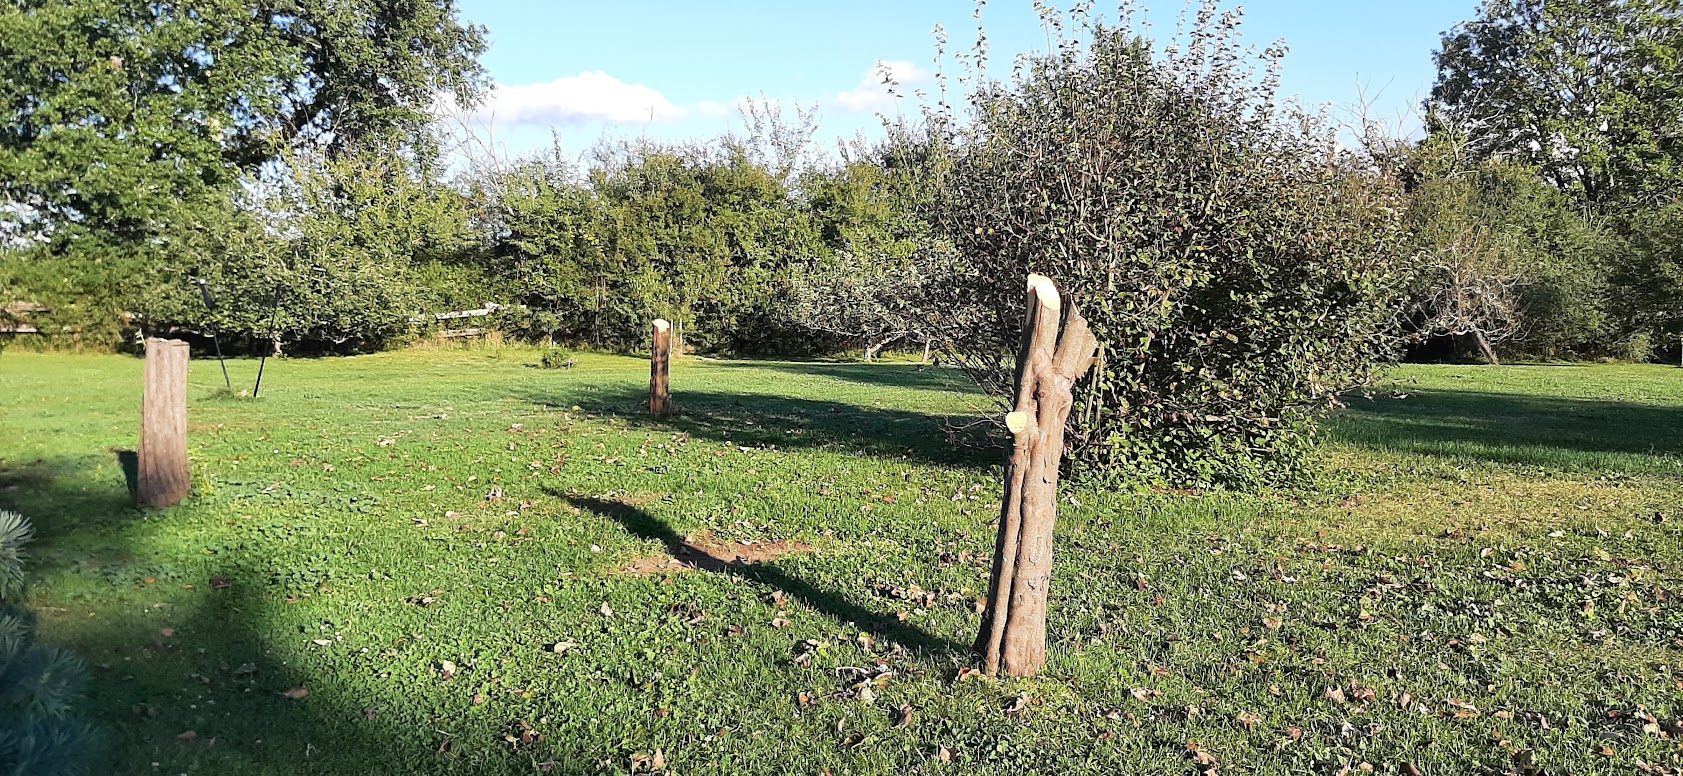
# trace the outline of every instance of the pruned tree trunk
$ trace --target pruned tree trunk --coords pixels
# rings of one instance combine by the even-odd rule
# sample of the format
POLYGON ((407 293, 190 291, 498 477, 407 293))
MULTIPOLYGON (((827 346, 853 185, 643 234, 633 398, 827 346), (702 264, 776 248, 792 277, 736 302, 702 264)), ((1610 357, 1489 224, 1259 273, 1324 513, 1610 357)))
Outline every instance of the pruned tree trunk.
POLYGON ((668 383, 671 348, 671 324, 663 319, 656 319, 652 326, 651 351, 651 373, 649 401, 650 414, 657 418, 666 416, 670 411, 670 396, 668 383))
POLYGON ((1058 478, 1064 443, 1064 426, 1073 405, 1073 385, 1095 362, 1099 344, 1075 304, 1069 305, 1060 336, 1061 299, 1051 279, 1030 274, 1027 291, 1028 312, 1017 360, 1014 410, 1007 415, 1006 424, 1014 439, 1005 474, 1005 486, 985 615, 974 647, 988 674, 1035 675, 1045 663, 1045 628, 1050 579, 1058 478))
POLYGON ((1485 360, 1490 365, 1499 366, 1500 362, 1489 340, 1482 331, 1474 330, 1471 335, 1485 360))
POLYGON ((155 508, 169 507, 185 499, 191 490, 187 451, 186 391, 190 348, 184 341, 152 338, 145 342, 141 430, 135 498, 140 505, 155 508))
POLYGON ((929 364, 931 354, 932 340, 926 338, 920 363, 925 364, 929 364))

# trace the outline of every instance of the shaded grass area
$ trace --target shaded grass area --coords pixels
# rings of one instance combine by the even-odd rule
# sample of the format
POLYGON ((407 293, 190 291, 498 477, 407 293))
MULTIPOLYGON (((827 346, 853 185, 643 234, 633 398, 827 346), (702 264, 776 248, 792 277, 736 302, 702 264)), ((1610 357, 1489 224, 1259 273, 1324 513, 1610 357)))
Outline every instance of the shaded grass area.
POLYGON ((991 411, 948 372, 910 366, 684 361, 674 366, 675 419, 645 419, 646 361, 585 355, 572 370, 529 370, 536 352, 513 349, 271 362, 260 401, 219 396, 215 363, 194 363, 190 406, 195 498, 152 514, 131 510, 116 455, 138 436, 138 360, 12 353, 0 358, 0 506, 28 513, 39 526, 35 596, 47 639, 76 649, 96 667, 87 711, 109 730, 108 773, 623 773, 660 755, 673 772, 1195 773, 1191 743, 1229 772, 1330 773, 1368 763, 1380 772, 1509 772, 1519 755, 1552 772, 1630 773, 1638 762, 1677 765, 1678 741, 1643 728, 1683 716, 1682 515, 1674 515, 1683 374, 1659 368, 1409 368, 1331 422, 1325 489, 1267 496, 1177 495, 1075 486, 1061 516, 1049 670, 1038 680, 993 681, 964 676, 999 498, 997 455, 948 446, 943 423, 991 411), (630 577, 616 570, 704 533, 737 540, 799 539, 816 549, 729 571, 630 577))
POLYGON ((1683 371, 1659 367, 1507 367, 1482 376, 1476 367, 1438 367, 1409 369, 1372 398, 1351 398, 1350 411, 1335 419, 1333 426, 1339 440, 1373 450, 1431 456, 1464 464, 1495 463, 1584 472, 1683 476, 1683 407, 1675 403, 1683 371))

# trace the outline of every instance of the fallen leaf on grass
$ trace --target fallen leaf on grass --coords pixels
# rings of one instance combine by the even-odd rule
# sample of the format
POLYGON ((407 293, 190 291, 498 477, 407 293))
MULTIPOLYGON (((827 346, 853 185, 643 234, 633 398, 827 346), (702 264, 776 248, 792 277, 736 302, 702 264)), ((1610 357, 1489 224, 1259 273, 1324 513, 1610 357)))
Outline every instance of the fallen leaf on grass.
POLYGON ((893 726, 897 729, 905 728, 911 723, 913 708, 909 705, 901 705, 896 712, 896 719, 893 726))
POLYGON ((298 700, 308 696, 309 692, 306 688, 300 687, 296 687, 287 690, 281 694, 283 697, 293 700, 298 700))
POLYGON ((176 738, 179 742, 186 743, 192 742, 198 738, 196 731, 188 730, 176 736, 176 738))
POLYGON ((451 661, 446 660, 440 662, 438 669, 444 681, 448 681, 454 678, 458 667, 451 661))
POLYGON ((577 646, 576 642, 569 640, 554 643, 547 650, 556 654, 561 654, 577 646))
POLYGON ((1203 750, 1198 742, 1188 742, 1187 747, 1187 755, 1199 769, 1200 773, 1204 776, 1215 776, 1219 773, 1218 766, 1218 759, 1208 752, 1203 750))

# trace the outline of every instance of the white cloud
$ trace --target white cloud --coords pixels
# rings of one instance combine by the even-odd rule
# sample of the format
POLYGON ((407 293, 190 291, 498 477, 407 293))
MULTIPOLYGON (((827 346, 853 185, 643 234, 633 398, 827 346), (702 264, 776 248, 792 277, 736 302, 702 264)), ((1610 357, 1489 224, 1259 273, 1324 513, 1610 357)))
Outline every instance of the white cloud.
POLYGON ((484 104, 473 112, 473 119, 507 125, 572 126, 602 124, 623 124, 678 121, 688 116, 688 111, 675 105, 656 89, 638 84, 628 84, 603 71, 591 71, 545 83, 515 86, 498 85, 484 104))
POLYGON ((732 111, 732 107, 724 103, 713 101, 702 101, 695 104, 694 108, 695 114, 705 117, 721 117, 730 115, 732 111))
POLYGON ((830 100, 830 106, 844 113, 892 113, 898 108, 898 97, 908 97, 912 88, 931 79, 932 73, 910 62, 904 61, 879 61, 877 65, 869 71, 855 88, 838 94, 830 100), (892 86, 884 80, 892 82, 892 86))

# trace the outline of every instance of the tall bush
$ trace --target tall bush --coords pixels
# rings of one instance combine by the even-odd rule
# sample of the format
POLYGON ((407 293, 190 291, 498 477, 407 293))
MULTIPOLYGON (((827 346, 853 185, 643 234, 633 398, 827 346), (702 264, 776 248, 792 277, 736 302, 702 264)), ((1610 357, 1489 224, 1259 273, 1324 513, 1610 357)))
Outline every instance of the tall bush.
POLYGON ((1621 292, 1616 296, 1615 313, 1624 323, 1621 356, 1633 360, 1645 360, 1654 356, 1657 348, 1663 348, 1668 356, 1676 352, 1673 347, 1683 335, 1683 199, 1666 207, 1633 215, 1629 220, 1626 257, 1614 279, 1621 292))
POLYGON ((1408 151, 1402 169, 1410 191, 1409 222, 1420 241, 1421 269, 1414 292, 1420 315, 1410 322, 1418 334, 1444 333, 1483 337, 1495 348, 1523 356, 1553 358, 1605 356, 1617 348, 1609 314, 1609 286, 1616 241, 1612 234, 1576 206, 1569 196, 1544 182, 1531 168, 1513 162, 1471 159, 1466 144, 1453 133, 1439 132, 1408 151), (1484 312, 1444 310, 1440 300, 1473 301, 1460 306, 1484 312))
POLYGON ((1009 396, 1011 346, 1019 336, 1023 277, 1032 271, 1050 276, 1083 311, 1103 343, 1100 369, 1080 385, 1069 436, 1077 460, 1095 469, 1203 486, 1275 482, 1303 468, 1316 410, 1333 402, 1338 391, 1363 382, 1390 341, 1387 333, 1400 280, 1402 198, 1396 182, 1342 149, 1323 122, 1276 104, 1278 47, 1256 55, 1237 42, 1239 18, 1205 2, 1184 40, 1159 52, 1132 26, 1130 6, 1114 26, 1094 21, 1081 6, 1069 17, 1046 11, 1055 39, 1051 54, 1020 61, 1007 82, 978 77, 964 109, 936 107, 924 119, 947 151, 934 218, 961 258, 938 299, 943 331, 959 362, 994 396, 1009 396))
POLYGON ((687 347, 709 351, 770 352, 800 350, 800 331, 789 326, 782 309, 792 271, 822 249, 810 214, 789 180, 742 144, 727 137, 717 143, 670 146, 643 142, 600 148, 588 170, 576 169, 556 152, 520 162, 481 186, 486 192, 487 220, 495 224, 498 271, 508 279, 516 300, 527 308, 520 325, 530 334, 621 350, 645 346, 648 320, 659 316, 675 322, 687 347))
POLYGON ((240 197, 181 213, 158 248, 153 288, 133 302, 153 330, 186 328, 254 343, 256 348, 277 350, 296 343, 320 350, 376 349, 413 330, 422 314, 487 302, 483 271, 473 262, 484 241, 472 231, 467 203, 460 194, 434 181, 426 168, 396 155, 363 154, 334 158, 294 158, 285 177, 240 197), (207 310, 193 279, 206 279, 217 306, 207 310), (281 289, 278 314, 273 308, 275 288, 281 289), (275 333, 269 342, 271 314, 275 333))

